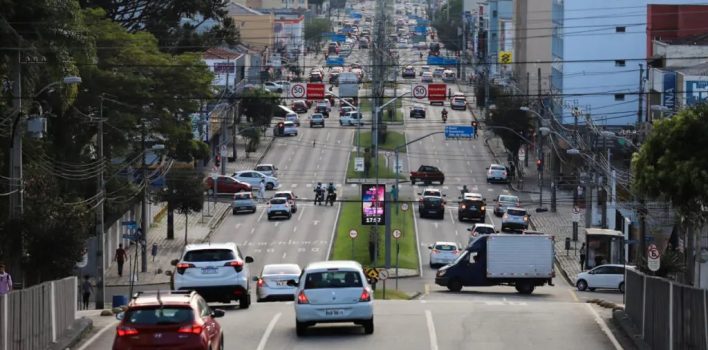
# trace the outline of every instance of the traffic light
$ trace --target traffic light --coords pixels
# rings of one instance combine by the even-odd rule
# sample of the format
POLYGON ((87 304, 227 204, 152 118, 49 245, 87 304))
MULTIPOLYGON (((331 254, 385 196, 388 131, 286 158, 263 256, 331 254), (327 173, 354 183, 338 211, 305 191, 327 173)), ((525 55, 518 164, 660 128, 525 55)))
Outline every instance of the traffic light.
POLYGON ((220 165, 221 158, 220 155, 217 155, 215 158, 215 166, 219 167, 220 165))
POLYGON ((536 162, 538 172, 539 171, 543 171, 543 161, 540 159, 539 158, 536 162))

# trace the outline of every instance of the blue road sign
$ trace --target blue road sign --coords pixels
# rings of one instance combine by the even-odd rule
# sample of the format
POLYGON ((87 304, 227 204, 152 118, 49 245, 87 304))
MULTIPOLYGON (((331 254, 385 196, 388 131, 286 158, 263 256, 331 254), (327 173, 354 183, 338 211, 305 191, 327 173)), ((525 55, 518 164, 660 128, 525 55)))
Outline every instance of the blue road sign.
POLYGON ((474 127, 465 125, 446 125, 445 128, 445 138, 472 138, 474 131, 474 127))
POLYGON ((423 25, 418 25, 420 26, 415 26, 415 32, 419 34, 425 34, 427 31, 427 27, 423 25))
POLYGON ((346 35, 342 34, 336 34, 331 37, 332 42, 333 41, 338 42, 342 42, 346 41, 346 35))
POLYGON ((344 64, 344 57, 336 56, 331 56, 327 58, 326 63, 327 66, 343 66, 344 64))
POLYGON ((136 222, 134 221, 122 221, 121 224, 122 226, 126 226, 130 229, 136 229, 138 226, 136 222))

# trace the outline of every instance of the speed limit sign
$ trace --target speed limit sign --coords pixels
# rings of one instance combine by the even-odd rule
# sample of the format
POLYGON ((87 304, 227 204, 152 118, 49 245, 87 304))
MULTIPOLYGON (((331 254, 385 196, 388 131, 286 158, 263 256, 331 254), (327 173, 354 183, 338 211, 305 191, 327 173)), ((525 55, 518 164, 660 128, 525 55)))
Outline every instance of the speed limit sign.
POLYGON ((301 83, 297 83, 292 85, 291 90, 291 96, 295 98, 304 98, 306 95, 306 85, 301 83))
POLYGON ((427 88, 423 85, 418 85, 413 88, 413 95, 415 98, 422 99, 427 97, 427 88))

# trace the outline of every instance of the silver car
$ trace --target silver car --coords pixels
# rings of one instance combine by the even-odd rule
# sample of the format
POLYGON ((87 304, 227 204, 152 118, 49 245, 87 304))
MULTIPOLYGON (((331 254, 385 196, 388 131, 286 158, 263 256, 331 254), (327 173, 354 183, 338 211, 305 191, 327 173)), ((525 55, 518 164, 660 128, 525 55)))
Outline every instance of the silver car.
POLYGON ((458 256, 461 250, 457 243, 453 242, 446 242, 440 241, 428 247, 430 250, 430 258, 429 262, 431 269, 437 266, 446 265, 452 263, 458 256))
POLYGON ((507 169, 504 165, 496 164, 491 164, 487 169, 487 183, 497 182, 504 183, 508 183, 508 176, 507 169))
POLYGON ((253 213, 257 210, 255 201, 251 192, 244 192, 240 193, 236 193, 233 198, 232 207, 233 215, 243 211, 253 213))
POLYGON ((296 288, 293 286, 288 286, 287 281, 296 279, 300 276, 301 270, 297 264, 268 264, 263 267, 260 275, 253 278, 257 285, 256 291, 257 297, 257 301, 260 302, 275 300, 294 300, 294 295, 296 288))
POLYGON ((286 198, 282 197, 277 198, 273 198, 268 202, 267 211, 267 217, 269 221, 276 217, 283 217, 289 220, 292 216, 291 206, 286 198))
POLYGON ((249 184, 255 189, 257 189, 262 179, 265 181, 265 186, 267 190, 275 189, 280 187, 278 179, 274 177, 266 175, 258 171, 240 171, 233 174, 232 176, 238 180, 249 184))
POLYGON ((528 229, 529 215, 526 209, 515 207, 509 207, 506 211, 502 218, 501 227, 501 231, 512 230, 512 231, 519 230, 524 230, 528 229))
POLYGON ((494 208, 494 214, 497 216, 502 216, 506 211, 508 207, 518 207, 520 204, 519 197, 512 195, 500 195, 494 200, 496 204, 494 208))

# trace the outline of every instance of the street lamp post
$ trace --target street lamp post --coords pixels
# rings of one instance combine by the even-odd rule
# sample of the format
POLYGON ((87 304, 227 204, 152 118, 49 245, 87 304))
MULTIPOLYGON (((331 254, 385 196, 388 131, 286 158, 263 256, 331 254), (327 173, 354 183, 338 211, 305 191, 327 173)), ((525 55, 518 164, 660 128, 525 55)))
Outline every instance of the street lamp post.
MULTIPOLYGON (((539 133, 539 146, 537 150, 538 155, 537 158, 538 181, 539 187, 539 207, 535 210, 538 212, 542 212, 548 210, 543 207, 543 175, 545 164, 545 158, 543 149, 544 145, 544 134, 542 130, 548 128, 543 128, 541 122, 543 118, 540 114, 532 110, 528 106, 523 106, 519 108, 522 111, 534 113, 537 118, 538 123, 537 130, 539 133)), ((552 184, 552 202, 554 202, 555 198, 555 177, 552 184)), ((552 207, 555 209, 555 203, 552 203, 552 207)), ((528 154, 525 156, 528 157, 528 154)))

